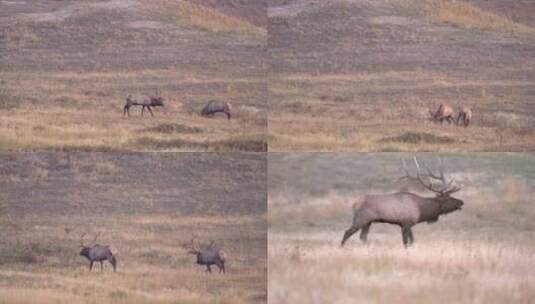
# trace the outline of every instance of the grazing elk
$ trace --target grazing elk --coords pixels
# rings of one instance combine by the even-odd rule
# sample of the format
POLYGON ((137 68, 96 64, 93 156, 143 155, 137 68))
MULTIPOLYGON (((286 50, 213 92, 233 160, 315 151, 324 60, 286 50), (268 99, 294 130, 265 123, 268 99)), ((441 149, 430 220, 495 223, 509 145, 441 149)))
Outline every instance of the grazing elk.
POLYGON ((85 246, 83 240, 85 233, 81 237, 81 248, 80 255, 85 257, 90 261, 89 268, 91 272, 94 262, 100 262, 102 272, 103 268, 103 261, 107 260, 108 262, 112 264, 115 273, 117 262, 115 257, 112 253, 108 245, 103 245, 95 244, 99 234, 96 235, 92 246, 85 246))
POLYGON ((444 120, 447 120, 450 125, 454 120, 454 111, 453 107, 450 106, 445 104, 440 104, 436 112, 435 113, 431 112, 430 113, 431 115, 431 119, 436 122, 440 122, 442 124, 444 120))
POLYGON ((426 167, 428 174, 423 176, 420 172, 420 168, 417 160, 415 156, 414 161, 417 171, 416 177, 410 176, 403 159, 402 162, 407 177, 416 180, 427 189, 435 193, 436 197, 424 197, 408 192, 400 192, 391 194, 377 195, 366 195, 353 205, 353 224, 345 232, 341 244, 342 247, 349 237, 361 229, 360 238, 362 242, 366 242, 369 230, 372 223, 386 223, 400 226, 402 234, 403 243, 406 247, 415 242, 411 228, 415 225, 422 222, 433 223, 437 221, 441 215, 446 214, 461 209, 464 203, 460 200, 449 196, 462 188, 453 185, 454 180, 447 182, 441 167, 439 174, 434 174, 426 167), (433 180, 438 180, 443 184, 438 187, 434 185, 433 180), (424 178, 428 178, 428 183, 424 182, 424 178))
POLYGON ((461 122, 465 129, 470 124, 472 117, 472 109, 466 106, 461 106, 457 117, 456 123, 458 126, 461 122))
POLYGON ((190 242, 182 245, 182 247, 189 251, 187 253, 195 255, 197 259, 196 263, 200 265, 204 265, 207 267, 207 271, 211 273, 211 265, 215 265, 219 268, 219 272, 225 273, 225 255, 223 251, 214 245, 214 240, 207 246, 203 249, 199 246, 195 244, 195 237, 190 242))
POLYGON ((154 97, 156 96, 142 95, 135 95, 129 94, 126 99, 126 103, 124 107, 123 116, 127 115, 130 116, 130 107, 135 106, 142 106, 141 115, 142 117, 144 112, 145 108, 147 108, 151 115, 154 116, 153 111, 152 113, 151 107, 155 107, 159 106, 164 107, 164 99, 160 96, 154 97))
POLYGON ((201 112, 201 116, 209 117, 213 117, 217 112, 221 112, 226 114, 229 121, 231 118, 231 104, 227 102, 222 102, 220 101, 210 100, 204 107, 201 112))

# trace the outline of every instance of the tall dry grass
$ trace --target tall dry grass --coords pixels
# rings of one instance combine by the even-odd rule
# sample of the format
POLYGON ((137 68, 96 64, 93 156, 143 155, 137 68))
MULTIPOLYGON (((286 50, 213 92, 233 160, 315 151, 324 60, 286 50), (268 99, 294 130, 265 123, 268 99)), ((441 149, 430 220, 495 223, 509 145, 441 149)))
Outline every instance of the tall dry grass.
POLYGON ((4 230, 10 233, 9 239, 2 241, 4 247, 0 251, 0 303, 111 303, 246 303, 256 303, 265 299, 265 247, 261 245, 266 233, 262 228, 263 216, 198 216, 187 217, 163 215, 144 215, 127 217, 123 216, 105 215, 99 217, 84 216, 58 217, 43 216, 19 218, 15 224, 11 218, 1 222, 4 230), (179 246, 189 240, 194 233, 202 243, 214 239, 223 248, 228 257, 226 274, 207 273, 204 267, 196 266, 194 258, 179 246), (102 233, 98 242, 110 245, 118 260, 118 270, 115 274, 107 262, 102 273, 98 265, 89 273, 87 261, 78 255, 80 233, 87 232, 91 236, 98 231, 102 233), (252 241, 249 245, 242 242, 243 237, 252 241), (255 248, 248 248, 253 243, 255 248))
POLYGON ((31 73, 7 72, 2 74, 3 80, 0 112, 5 118, 0 124, 0 147, 5 150, 17 151, 40 150, 114 151, 121 150, 210 151, 257 151, 266 150, 264 132, 267 125, 264 108, 253 99, 250 103, 232 102, 234 107, 234 119, 229 121, 220 117, 209 119, 200 117, 199 112, 209 98, 220 98, 226 100, 242 100, 257 93, 250 90, 263 80, 237 78, 233 81, 199 73, 181 73, 171 70, 148 70, 82 73, 70 72, 35 72, 31 73), (123 117, 124 100, 128 92, 141 92, 152 94, 153 89, 143 89, 132 87, 132 83, 144 83, 147 87, 175 85, 178 78, 182 85, 200 86, 227 83, 228 87, 241 86, 240 90, 225 90, 214 94, 198 95, 189 94, 179 95, 175 91, 160 90, 167 106, 153 109, 155 116, 140 117, 140 107, 131 108, 131 117, 123 117))
POLYGON ((535 277, 529 270, 535 265, 530 253, 534 246, 527 233, 512 236, 509 241, 506 232, 495 235, 487 232, 477 238, 462 232, 440 235, 439 241, 416 235, 418 243, 406 251, 400 244, 400 237, 375 233, 371 245, 352 244, 346 248, 340 250, 338 242, 341 235, 336 233, 317 233, 289 234, 270 233, 269 244, 269 303, 276 303, 427 303, 431 302, 478 303, 501 303, 506 302, 529 303, 535 294, 533 286, 535 277))
MULTIPOLYGON (((372 224, 366 244, 362 244, 357 233, 341 249, 340 244, 344 231, 352 224, 352 204, 360 196, 373 193, 390 193, 398 191, 401 185, 392 182, 402 175, 399 163, 400 156, 386 153, 370 154, 318 154, 305 155, 283 155, 270 158, 269 219, 268 257, 269 265, 268 288, 270 303, 515 303, 529 303, 535 294, 535 276, 531 270, 535 265, 533 253, 535 242, 533 238, 535 214, 532 195, 535 188, 535 173, 532 168, 533 156, 529 154, 442 154, 448 178, 452 178, 465 187, 454 195, 465 202, 462 210, 443 216, 434 224, 421 223, 413 227, 415 243, 407 249, 403 247, 400 227, 379 223, 372 224)), ((433 154, 420 155, 420 159, 433 167, 433 154)), ((434 195, 423 190, 412 190, 424 196, 434 195)))

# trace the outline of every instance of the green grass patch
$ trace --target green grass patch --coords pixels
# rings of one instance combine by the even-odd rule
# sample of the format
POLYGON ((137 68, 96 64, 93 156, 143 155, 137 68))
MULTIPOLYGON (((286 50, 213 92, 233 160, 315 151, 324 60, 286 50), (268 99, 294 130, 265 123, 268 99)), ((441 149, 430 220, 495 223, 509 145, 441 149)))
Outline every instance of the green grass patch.
POLYGON ((381 139, 381 142, 385 142, 387 143, 394 142, 412 144, 420 144, 424 143, 431 144, 443 144, 454 143, 456 140, 448 136, 438 136, 433 134, 422 132, 407 132, 397 136, 388 137, 381 139))
POLYGON ((202 133, 203 131, 204 130, 198 127, 192 127, 180 124, 174 123, 163 123, 151 128, 146 129, 148 130, 146 131, 165 134, 182 133, 202 133))
POLYGON ((147 137, 143 137, 135 141, 135 145, 145 148, 149 147, 150 149, 159 150, 175 149, 188 150, 200 150, 223 151, 236 151, 259 152, 263 152, 267 151, 267 142, 263 140, 251 139, 234 139, 206 142, 198 142, 180 139, 166 140, 147 137))

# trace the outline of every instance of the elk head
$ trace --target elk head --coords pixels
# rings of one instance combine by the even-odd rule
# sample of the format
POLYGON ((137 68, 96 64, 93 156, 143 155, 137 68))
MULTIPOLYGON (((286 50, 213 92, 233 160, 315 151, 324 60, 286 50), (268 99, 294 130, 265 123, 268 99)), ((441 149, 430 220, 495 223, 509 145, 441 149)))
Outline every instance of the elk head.
POLYGON ((199 245, 196 241, 196 237, 193 237, 189 243, 186 243, 182 244, 182 247, 187 250, 188 253, 196 256, 197 258, 197 262, 198 264, 201 263, 201 249, 199 245))
POLYGON ((160 106, 164 107, 164 100, 160 93, 161 92, 157 89, 156 88, 155 95, 156 96, 151 97, 151 106, 160 106))
POLYGON ((86 234, 87 233, 83 233, 81 236, 81 240, 80 247, 81 248, 80 255, 89 258, 90 251, 92 247, 96 244, 96 241, 100 233, 97 233, 93 241, 93 245, 87 246, 84 243, 84 237, 86 234))
POLYGON ((449 213, 462 208, 464 202, 450 195, 462 189, 462 187, 457 186, 455 180, 451 179, 448 181, 444 173, 442 160, 439 158, 440 165, 438 174, 433 173, 426 165, 422 163, 428 173, 423 174, 420 170, 420 164, 415 156, 413 159, 416 167, 417 173, 415 177, 410 175, 407 169, 404 158, 401 159, 405 175, 402 179, 407 178, 415 180, 426 189, 436 194, 436 197, 441 204, 441 214, 449 213), (437 184, 433 181, 438 181, 438 184, 437 184))

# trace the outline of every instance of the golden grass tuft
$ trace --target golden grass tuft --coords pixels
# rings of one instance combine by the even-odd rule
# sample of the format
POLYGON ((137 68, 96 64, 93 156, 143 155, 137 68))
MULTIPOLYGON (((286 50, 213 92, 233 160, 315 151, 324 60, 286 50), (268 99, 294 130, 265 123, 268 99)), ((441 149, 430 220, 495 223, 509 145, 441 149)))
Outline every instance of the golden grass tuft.
POLYGON ((0 303, 59 303, 200 303, 258 303, 260 298, 265 299, 266 274, 266 248, 262 245, 265 241, 265 216, 197 216, 189 218, 179 217, 174 218, 164 215, 147 214, 133 217, 107 215, 90 217, 39 216, 40 226, 33 225, 32 215, 19 220, 27 229, 15 229, 0 220, 2 227, 10 231, 10 239, 3 242, 4 251, 0 250, 0 303), (110 245, 118 260, 117 272, 112 272, 110 265, 106 263, 102 273, 98 268, 89 273, 87 269, 87 261, 78 256, 79 228, 66 235, 64 227, 76 227, 80 222, 91 223, 100 223, 100 230, 105 231, 99 240, 110 245), (206 242, 211 238, 216 239, 228 255, 227 271, 225 275, 215 272, 210 274, 202 267, 195 264, 195 259, 181 248, 180 244, 189 240, 194 233, 200 240, 206 242), (245 237, 255 245, 241 243, 245 237), (62 239, 62 243, 57 246, 56 239, 62 239), (41 233, 36 227, 43 227, 41 233), (5 252, 12 255, 6 257, 5 252))
POLYGON ((246 150, 251 151, 265 150, 264 134, 267 122, 261 105, 236 103, 232 121, 218 116, 212 119, 201 117, 198 113, 203 105, 202 101, 211 98, 229 100, 238 99, 256 94, 253 90, 255 84, 264 81, 260 79, 234 79, 230 80, 198 73, 180 73, 176 70, 147 70, 133 71, 90 72, 86 73, 64 72, 45 73, 7 72, 1 74, 3 83, 0 87, 0 113, 6 118, 0 124, 0 148, 13 151, 32 150, 97 151, 145 150, 200 151, 246 150), (131 108, 131 117, 123 118, 122 109, 127 92, 146 92, 151 90, 130 87, 129 83, 148 83, 157 81, 159 86, 174 85, 177 80, 184 84, 196 85, 226 83, 232 85, 247 86, 242 92, 220 92, 208 95, 192 95, 185 92, 178 96, 174 90, 161 92, 166 102, 165 108, 154 108, 154 117, 140 117, 140 107, 131 108), (243 107, 257 109, 257 112, 245 111, 243 107))
POLYGON ((183 27, 197 28, 207 31, 218 33, 231 33, 246 34, 264 38, 267 34, 267 30, 254 25, 246 21, 225 14, 204 6, 187 1, 180 1, 158 0, 156 1, 146 2, 145 6, 149 14, 167 22, 171 22, 183 27))
POLYGON ((447 73, 424 71, 395 70, 386 72, 368 73, 347 73, 315 75, 302 73, 280 74, 272 78, 270 85, 271 96, 269 118, 269 151, 471 151, 519 151, 530 150, 534 138, 526 113, 506 113, 502 111, 490 112, 485 109, 516 99, 523 100, 527 88, 533 85, 533 81, 517 81, 511 80, 493 81, 467 80, 447 73), (445 123, 441 125, 429 122, 429 111, 434 111, 440 101, 454 104, 451 99, 437 94, 431 97, 420 94, 424 90, 439 92, 458 90, 462 91, 456 99, 472 107, 474 114, 473 122, 467 129, 445 123), (500 141, 488 141, 490 133, 503 134, 500 141), (502 91, 503 95, 488 92, 488 87, 502 91), (474 96, 464 95, 473 88, 474 96))
MULTIPOLYGON (((363 185, 368 181, 380 181, 384 184, 388 177, 381 161, 372 166, 366 156, 362 161, 362 171, 357 165, 347 168, 348 160, 356 161, 359 157, 332 157, 318 156, 296 157, 283 159, 279 165, 276 158, 268 171, 278 178, 291 168, 307 167, 278 182, 278 186, 269 189, 268 278, 270 303, 468 303, 529 303, 535 295, 535 276, 531 270, 535 265, 533 254, 535 242, 532 237, 535 214, 530 206, 532 201, 530 194, 534 188, 532 171, 525 170, 534 159, 528 154, 517 157, 520 162, 509 163, 503 155, 454 156, 465 159, 454 177, 466 186, 455 195, 466 203, 462 210, 441 217, 437 223, 414 225, 415 244, 407 249, 403 246, 399 227, 380 223, 372 224, 367 244, 361 243, 357 232, 344 247, 339 246, 344 232, 352 223, 352 204, 359 196, 369 193, 383 193, 396 190, 375 190, 363 185), (318 190, 314 173, 321 171, 322 179, 334 185, 343 180, 351 180, 363 190, 333 191, 324 194, 310 193, 318 190), (480 157, 485 160, 477 165, 472 160, 480 157)), ((377 155, 378 160, 385 156, 377 155)))
POLYGON ((293 234, 289 237, 270 233, 269 262, 269 293, 270 303, 314 302, 323 303, 418 303, 441 302, 470 303, 502 303, 506 300, 521 303, 528 303, 535 294, 535 289, 529 287, 535 278, 526 269, 533 267, 533 262, 529 255, 529 246, 493 243, 499 238, 475 240, 461 234, 444 241, 432 241, 430 238, 406 251, 399 243, 398 236, 394 237, 374 234, 375 238, 382 237, 381 244, 363 246, 355 241, 346 248, 340 249, 337 242, 341 236, 337 234, 293 234))
POLYGON ((502 32, 517 32, 524 33, 533 32, 533 28, 519 23, 514 22, 509 19, 481 9, 465 2, 453 0, 426 0, 425 10, 427 14, 442 21, 461 27, 473 29, 502 32))

